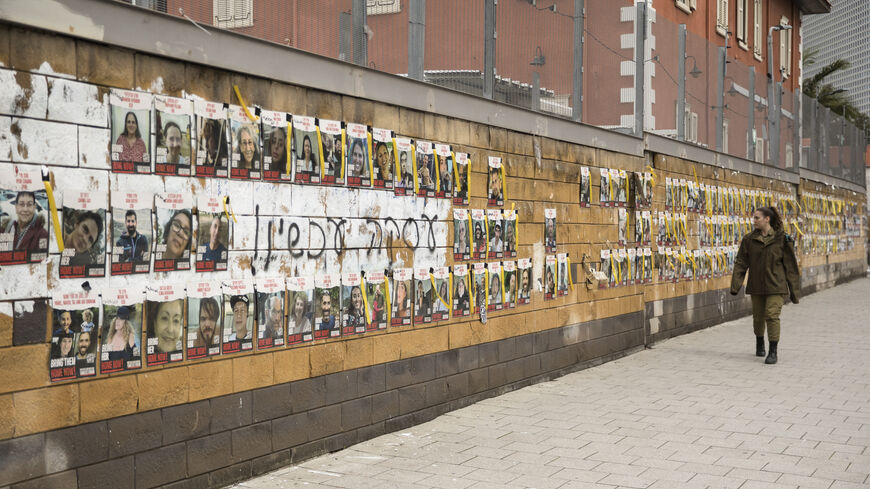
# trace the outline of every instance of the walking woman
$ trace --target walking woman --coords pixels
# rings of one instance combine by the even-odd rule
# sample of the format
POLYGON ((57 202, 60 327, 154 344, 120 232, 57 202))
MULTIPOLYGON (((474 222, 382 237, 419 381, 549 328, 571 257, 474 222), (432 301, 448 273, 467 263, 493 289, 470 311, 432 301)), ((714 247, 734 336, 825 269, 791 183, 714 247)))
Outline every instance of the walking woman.
POLYGON ((743 237, 735 261, 730 293, 735 296, 742 286, 745 274, 750 272, 745 292, 751 296, 754 332, 756 336, 756 356, 765 356, 764 335, 766 325, 769 342, 769 351, 765 360, 766 364, 777 364, 777 347, 780 335, 780 314, 785 295, 789 296, 791 302, 797 304, 799 300, 800 284, 800 274, 794 249, 794 240, 784 232, 781 218, 776 209, 771 207, 759 207, 752 215, 755 230, 743 237))

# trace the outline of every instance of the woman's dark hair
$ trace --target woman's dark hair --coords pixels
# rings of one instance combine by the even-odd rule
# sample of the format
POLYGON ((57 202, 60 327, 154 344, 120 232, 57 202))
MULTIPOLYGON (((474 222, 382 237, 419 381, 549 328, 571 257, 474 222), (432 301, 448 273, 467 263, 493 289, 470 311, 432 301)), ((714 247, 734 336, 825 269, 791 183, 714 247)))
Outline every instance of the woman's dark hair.
POLYGON ((305 141, 308 141, 310 150, 309 161, 315 164, 317 163, 314 158, 314 147, 308 134, 303 135, 303 143, 298 149, 299 153, 297 157, 298 158, 304 157, 304 145, 305 141))
MULTIPOLYGON (((175 211, 167 222, 164 226, 163 231, 163 244, 168 244, 168 238, 171 228, 172 223, 178 215, 183 215, 187 217, 188 221, 191 226, 193 225, 192 215, 190 211, 186 209, 180 209, 175 211)), ((185 248, 185 249, 189 248, 192 237, 192 227, 191 227, 185 248)))
POLYGON ((124 130, 122 131, 122 135, 127 135, 126 122, 127 118, 132 115, 136 124, 136 129, 135 136, 141 139, 140 124, 139 126, 138 118, 133 111, 128 111, 124 118, 124 130))
POLYGON ((775 207, 760 207, 756 209, 757 212, 761 212, 764 216, 770 218, 770 223, 771 227, 775 230, 781 230, 783 227, 783 223, 781 218, 778 212, 775 207))
POLYGON ((103 223, 102 219, 99 214, 92 211, 87 211, 79 215, 74 226, 86 220, 90 219, 94 221, 97 229, 97 234, 95 238, 94 245, 98 242, 102 234, 103 228, 103 223))
POLYGON ((148 336, 153 337, 156 335, 154 327, 159 310, 173 303, 180 302, 182 306, 182 312, 184 307, 183 299, 178 299, 164 302, 160 301, 150 301, 146 300, 147 318, 147 326, 146 331, 148 336))
POLYGON ((214 318, 216 322, 220 320, 220 307, 217 301, 214 298, 209 297, 201 299, 199 309, 199 313, 201 316, 204 311, 209 317, 214 318))

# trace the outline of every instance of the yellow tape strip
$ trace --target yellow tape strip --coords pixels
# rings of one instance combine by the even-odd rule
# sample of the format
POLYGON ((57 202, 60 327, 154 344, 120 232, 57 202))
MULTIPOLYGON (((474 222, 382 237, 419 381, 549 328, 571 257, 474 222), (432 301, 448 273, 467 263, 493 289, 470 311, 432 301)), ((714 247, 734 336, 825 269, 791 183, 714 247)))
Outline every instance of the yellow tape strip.
POLYGON ((440 192, 440 163, 437 158, 441 157, 433 150, 433 155, 435 162, 434 161, 435 177, 434 175, 435 181, 435 187, 436 192, 440 192))
POLYGON ((574 290, 573 284, 573 280, 571 270, 571 262, 569 257, 566 257, 567 267, 568 278, 568 282, 570 290, 574 290))
POLYGON ((445 307, 448 311, 449 313, 450 307, 446 301, 441 297, 439 292, 437 289, 435 282, 434 276, 431 272, 430 275, 430 280, 432 287, 432 289, 435 295, 438 299, 445 307))
POLYGON ((241 106, 244 112, 249 119, 254 122, 256 122, 260 119, 252 114, 251 114, 243 98, 237 85, 233 85, 234 91, 241 106))
POLYGON ((288 121, 287 124, 287 136, 285 142, 286 157, 285 166, 285 171, 287 175, 291 175, 292 168, 291 164, 292 160, 291 143, 292 127, 292 123, 288 121))
POLYGON ((411 144, 411 155, 413 159, 412 162, 413 173, 414 187, 414 194, 416 195, 419 191, 418 174, 416 154, 416 144, 411 144))
POLYGON ((385 276, 384 282, 385 288, 386 311, 387 317, 387 324, 390 325, 391 323, 391 300, 390 289, 389 285, 390 277, 385 276))
POLYGON ((403 176, 401 173, 399 160, 400 160, 398 152, 399 153, 395 137, 392 138, 393 147, 394 167, 395 167, 394 174, 394 180, 402 181, 403 176))
POLYGON ((371 324, 371 314, 369 304, 365 279, 363 278, 361 282, 361 291, 363 298, 364 307, 366 324, 369 325, 371 324))
MULTIPOLYGON (((322 150, 322 134, 318 124, 316 127, 317 142, 318 146, 318 151, 320 155, 320 159, 321 179, 325 178, 325 156, 322 150)), ((304 163, 307 164, 307 162, 304 163)))
POLYGON ((451 151, 451 156, 453 164, 453 170, 455 183, 454 186, 454 193, 457 193, 461 191, 461 180, 459 176, 459 173, 457 161, 455 157, 455 153, 451 151))
POLYGON ((236 223, 237 223, 237 220, 233 210, 231 206, 229 208, 229 213, 227 212, 229 199, 229 196, 224 196, 222 201, 223 207, 224 212, 228 220, 230 219, 230 213, 232 216, 232 221, 236 223))
POLYGON ((503 201, 507 201, 506 188, 506 167, 505 163, 502 163, 501 167, 502 183, 502 193, 503 201))
POLYGON ((373 155, 372 150, 373 144, 372 139, 373 137, 371 131, 367 131, 368 160, 368 164, 370 172, 369 173, 369 177, 370 181, 373 181, 374 172, 373 169, 373 155))
POLYGON ((343 181, 345 179, 346 169, 346 160, 345 156, 346 140, 346 129, 342 127, 341 132, 341 147, 342 151, 341 158, 339 165, 341 168, 341 177, 343 181))
POLYGON ((500 278, 501 297, 501 301, 503 304, 505 299, 504 281, 505 283, 504 276, 504 271, 502 267, 499 272, 500 278))
POLYGON ((64 249, 63 239, 56 203, 53 193, 53 189, 50 181, 47 167, 42 167, 42 178, 44 186, 45 187, 49 203, 54 231, 57 245, 60 252, 62 253, 64 249))

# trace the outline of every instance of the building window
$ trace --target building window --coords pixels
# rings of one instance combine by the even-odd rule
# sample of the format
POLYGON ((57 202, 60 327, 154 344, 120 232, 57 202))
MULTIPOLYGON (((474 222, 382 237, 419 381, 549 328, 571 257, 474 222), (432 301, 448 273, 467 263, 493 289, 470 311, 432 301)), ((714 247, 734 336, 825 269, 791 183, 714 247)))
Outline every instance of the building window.
POLYGON ((398 13, 401 11, 401 7, 400 0, 366 0, 366 5, 367 15, 374 15, 398 13))
POLYGON ((748 0, 736 0, 737 6, 736 29, 736 36, 739 44, 743 49, 748 49, 747 39, 748 27, 748 11, 747 4, 748 0))
POLYGON ((697 8, 697 0, 675 0, 675 3, 678 8, 689 14, 697 8))
MULTIPOLYGON (((792 55, 792 35, 793 29, 779 31, 780 37, 780 68, 783 78, 791 77, 792 55)), ((789 25, 789 21, 786 17, 782 17, 779 25, 789 25)))
POLYGON ((217 27, 230 29, 235 28, 248 27, 253 25, 253 0, 214 0, 213 6, 214 10, 214 25, 217 27))
POLYGON ((762 20, 762 9, 761 0, 754 0, 754 13, 753 17, 754 21, 753 50, 754 55, 758 60, 762 60, 762 28, 763 24, 762 20))
POLYGON ((723 36, 726 36, 728 31, 728 12, 729 0, 716 0, 717 4, 717 14, 716 29, 717 33, 723 36))

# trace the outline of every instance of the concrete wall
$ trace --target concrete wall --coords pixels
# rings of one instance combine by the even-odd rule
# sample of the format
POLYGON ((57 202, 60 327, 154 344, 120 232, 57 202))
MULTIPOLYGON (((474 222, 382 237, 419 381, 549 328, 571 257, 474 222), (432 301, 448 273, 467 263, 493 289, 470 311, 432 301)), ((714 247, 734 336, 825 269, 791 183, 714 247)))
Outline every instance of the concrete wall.
MULTIPOLYGON (((579 283, 565 296, 548 302, 536 291, 530 305, 492 314, 487 323, 469 318, 273 350, 223 356, 51 385, 48 374, 50 294, 81 287, 81 280, 58 279, 56 249, 46 263, 4 267, 0 274, 0 412, 0 487, 216 487, 390 431, 402 429, 480 399, 625 355, 653 342, 746 313, 746 299, 726 296, 729 277, 589 290, 579 283)), ((863 198, 805 181, 797 185, 663 155, 635 156, 521 132, 321 90, 256 77, 7 24, 0 24, 0 76, 5 92, 17 94, 0 106, 0 124, 8 128, 0 138, 0 164, 49 165, 56 185, 80 185, 105 193, 133 186, 156 191, 184 190, 195 195, 217 184, 195 178, 115 175, 108 171, 108 88, 123 88, 233 102, 232 84, 237 84, 249 103, 270 109, 392 128, 407 136, 448 143, 472 155, 472 209, 485 207, 485 156, 501 156, 507 165, 507 205, 519 210, 519 257, 532 257, 538 278, 543 261, 543 208, 557 208, 559 252, 568 252, 576 264, 585 253, 595 262, 601 249, 617 247, 617 211, 598 206, 598 179, 593 177, 592 208, 579 208, 580 166, 612 168, 641 172, 650 164, 657 174, 653 209, 663 207, 665 177, 696 178, 702 183, 779 192, 810 191, 861 202, 863 198)), ((286 250, 273 249, 257 230, 267 219, 344 217, 351 221, 382 216, 375 206, 390 195, 372 190, 329 189, 257 182, 222 182, 230 188, 238 221, 228 277, 289 274, 298 269, 357 269, 370 258, 398 264, 427 260, 451 266, 449 208, 445 201, 408 199, 410 211, 435 215, 436 250, 380 247, 367 254, 370 235, 362 231, 341 254, 308 263, 295 262, 286 250)), ((863 243, 848 253, 802 257, 804 278, 820 288, 862 274, 863 243)), ((185 280, 187 272, 148 275, 148 281, 185 280)), ((111 277, 89 281, 95 290, 130 280, 111 277)), ((689 248, 697 248, 697 216, 690 215, 689 248)))

